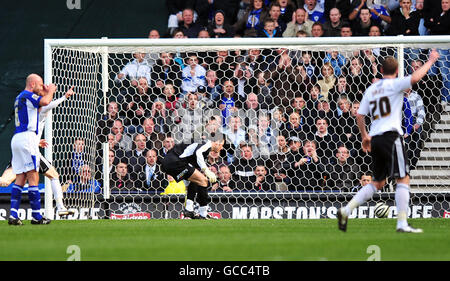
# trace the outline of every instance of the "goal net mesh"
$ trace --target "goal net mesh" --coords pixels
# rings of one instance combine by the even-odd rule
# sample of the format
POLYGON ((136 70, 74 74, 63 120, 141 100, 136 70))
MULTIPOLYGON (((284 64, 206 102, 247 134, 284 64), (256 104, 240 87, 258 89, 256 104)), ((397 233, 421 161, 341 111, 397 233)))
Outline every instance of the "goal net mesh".
MULTIPOLYGON (((405 147, 410 167, 412 202, 410 217, 440 217, 448 210, 450 142, 450 109, 445 102, 449 97, 449 44, 418 45, 390 44, 315 45, 290 44, 240 45, 238 38, 233 45, 201 46, 187 44, 173 47, 153 45, 149 46, 64 46, 52 47, 51 81, 58 86, 57 98, 74 85, 76 94, 53 110, 52 137, 52 159, 64 186, 65 203, 70 208, 95 210, 95 217, 104 218, 179 218, 183 209, 186 187, 184 182, 176 182, 160 170, 159 161, 174 144, 204 141, 210 134, 219 134, 227 141, 221 154, 210 153, 206 163, 217 176, 220 182, 209 187, 209 212, 214 216, 224 218, 334 218, 338 207, 371 178, 370 156, 362 151, 360 135, 356 124, 355 115, 366 88, 381 77, 380 62, 387 56, 395 56, 399 61, 400 76, 406 76, 426 62, 430 48, 438 48, 442 56, 423 80, 404 94, 404 115, 405 147), (101 147, 109 147, 105 154, 101 147)), ((373 206, 378 199, 394 205, 393 192, 396 184, 389 180, 387 186, 366 205, 354 211, 353 217, 373 217, 373 206)), ((397 214, 392 207, 390 216, 397 214)))

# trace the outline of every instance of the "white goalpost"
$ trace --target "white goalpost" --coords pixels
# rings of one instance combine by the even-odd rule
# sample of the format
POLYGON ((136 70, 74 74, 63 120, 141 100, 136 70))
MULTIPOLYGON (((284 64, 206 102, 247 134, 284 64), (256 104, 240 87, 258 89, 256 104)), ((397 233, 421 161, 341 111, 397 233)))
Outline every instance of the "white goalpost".
MULTIPOLYGON (((96 218, 125 219, 158 218, 179 218, 184 202, 184 192, 171 194, 168 188, 176 185, 162 173, 150 179, 146 173, 147 157, 132 152, 139 149, 138 134, 146 137, 145 153, 153 148, 158 158, 163 157, 165 145, 203 139, 212 131, 222 133, 228 145, 222 155, 210 155, 208 162, 223 182, 209 190, 210 213, 220 218, 241 219, 272 218, 334 218, 339 205, 352 196, 364 175, 370 175, 370 160, 361 151, 352 113, 367 87, 380 77, 380 61, 388 55, 395 56, 399 62, 399 76, 407 75, 428 57, 428 49, 437 48, 442 54, 438 64, 430 71, 425 82, 405 94, 405 115, 406 149, 410 158, 412 202, 410 217, 442 217, 449 211, 450 183, 450 106, 441 100, 450 95, 450 36, 384 36, 374 37, 170 39, 44 39, 44 82, 57 84, 56 98, 62 96, 71 86, 75 87, 73 96, 52 111, 45 125, 45 138, 49 144, 44 155, 57 169, 64 187, 65 204, 77 213, 68 219, 96 218), (311 159, 307 141, 313 141, 320 160, 307 167, 294 164, 302 158, 311 159), (232 126, 236 121, 243 138, 239 140, 232 126), (229 97, 226 88, 231 82, 233 89, 229 97), (187 69, 200 69, 193 77, 187 69), (327 134, 319 136, 324 125, 327 134)), ((45 178, 45 216, 55 219, 51 182, 45 178)), ((355 210, 354 217, 374 217, 372 202, 355 210)), ((376 198, 393 205, 393 192, 388 185, 376 198)), ((395 216, 395 209, 388 216, 395 216)))

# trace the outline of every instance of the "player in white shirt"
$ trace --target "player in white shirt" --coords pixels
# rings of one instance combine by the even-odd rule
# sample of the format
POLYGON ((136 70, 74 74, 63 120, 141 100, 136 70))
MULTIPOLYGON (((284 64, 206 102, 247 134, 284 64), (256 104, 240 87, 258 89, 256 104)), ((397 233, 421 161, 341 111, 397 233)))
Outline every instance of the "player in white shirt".
POLYGON ((38 111, 40 107, 48 105, 51 101, 56 88, 55 84, 44 85, 42 78, 36 74, 30 74, 26 80, 26 88, 16 97, 14 105, 15 115, 15 133, 11 140, 12 160, 11 162, 13 171, 16 175, 16 179, 11 191, 11 202, 10 215, 8 219, 8 224, 13 225, 21 225, 23 224, 18 217, 18 212, 23 188, 28 181, 28 195, 32 211, 32 224, 47 224, 51 222, 40 214, 40 195, 38 187, 39 179, 38 169, 39 165, 38 128, 38 111))
POLYGON ((387 57, 382 64, 383 79, 376 82, 367 88, 360 105, 356 119, 362 138, 362 147, 364 152, 370 152, 372 159, 373 182, 366 185, 359 190, 348 204, 338 210, 338 226, 340 230, 346 231, 348 217, 354 209, 371 199, 374 193, 384 187, 387 177, 395 177, 397 182, 395 194, 395 199, 397 210, 397 232, 422 233, 422 229, 414 228, 407 224, 408 206, 410 197, 409 180, 409 170, 406 153, 404 151, 402 123, 402 115, 404 90, 409 89, 424 77, 433 64, 438 60, 439 54, 433 49, 430 54, 428 61, 411 75, 403 78, 397 78, 398 72, 398 62, 392 57, 387 57), (369 134, 366 129, 365 115, 370 115, 372 121, 369 134))
MULTIPOLYGON (((73 211, 67 210, 63 202, 63 195, 59 179, 59 175, 55 168, 51 164, 39 151, 39 173, 44 175, 50 179, 52 189, 56 203, 57 211, 58 216, 66 216, 74 213, 73 211)), ((41 139, 44 129, 45 122, 47 117, 51 110, 69 98, 73 93, 73 87, 66 92, 64 96, 52 101, 47 105, 39 108, 39 117, 38 132, 37 139, 41 141, 39 141, 39 146, 43 148, 48 145, 45 139, 41 139)), ((16 178, 16 174, 14 173, 11 165, 8 166, 0 178, 0 186, 5 187, 10 185, 16 178)))

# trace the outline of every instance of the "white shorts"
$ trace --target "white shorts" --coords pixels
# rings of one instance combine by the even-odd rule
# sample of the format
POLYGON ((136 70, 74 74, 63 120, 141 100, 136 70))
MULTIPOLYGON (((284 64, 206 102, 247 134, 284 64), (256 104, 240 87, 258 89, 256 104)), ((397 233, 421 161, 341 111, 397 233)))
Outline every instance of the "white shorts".
POLYGON ((22 132, 14 135, 11 141, 12 159, 11 163, 14 174, 21 174, 32 170, 39 171, 40 154, 39 149, 39 144, 37 135, 33 132, 22 132))

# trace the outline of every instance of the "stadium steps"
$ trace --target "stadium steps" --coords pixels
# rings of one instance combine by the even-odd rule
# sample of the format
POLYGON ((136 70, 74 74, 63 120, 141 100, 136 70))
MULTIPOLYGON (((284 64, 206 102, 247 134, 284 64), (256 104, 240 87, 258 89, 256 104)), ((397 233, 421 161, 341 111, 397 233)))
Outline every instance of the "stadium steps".
POLYGON ((424 147, 420 154, 420 158, 416 165, 416 169, 412 170, 410 174, 411 178, 410 184, 412 189, 417 192, 422 191, 446 191, 450 192, 450 105, 445 105, 441 118, 439 123, 433 125, 434 132, 431 132, 429 140, 424 145, 424 147))

